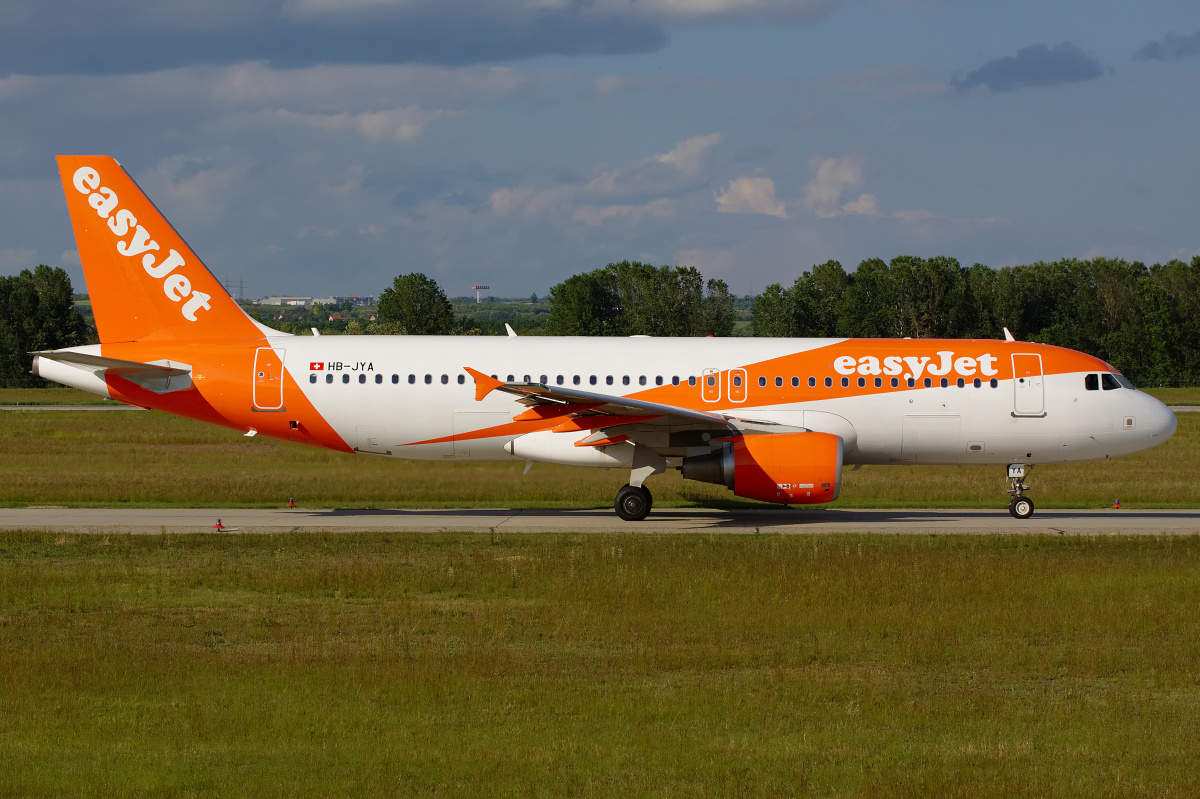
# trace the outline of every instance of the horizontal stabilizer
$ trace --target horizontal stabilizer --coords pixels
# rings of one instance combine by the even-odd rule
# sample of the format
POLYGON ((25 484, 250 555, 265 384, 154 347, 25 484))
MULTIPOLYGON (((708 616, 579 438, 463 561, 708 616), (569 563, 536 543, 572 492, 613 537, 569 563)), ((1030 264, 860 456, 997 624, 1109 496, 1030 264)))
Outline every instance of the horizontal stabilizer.
POLYGON ((41 361, 48 361, 54 364, 62 364, 97 374, 120 377, 155 393, 160 394, 188 389, 192 386, 190 365, 169 361, 158 361, 146 363, 112 358, 74 350, 54 350, 34 352, 33 373, 63 383, 58 377, 51 376, 50 372, 59 370, 48 369, 41 361))

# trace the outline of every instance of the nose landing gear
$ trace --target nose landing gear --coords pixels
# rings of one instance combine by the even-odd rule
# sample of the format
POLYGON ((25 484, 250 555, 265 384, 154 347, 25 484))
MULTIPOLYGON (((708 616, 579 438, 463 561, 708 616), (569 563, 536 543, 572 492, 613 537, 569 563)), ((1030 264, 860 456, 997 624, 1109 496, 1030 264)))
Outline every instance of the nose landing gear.
POLYGON ((1033 501, 1029 498, 1023 495, 1023 491, 1029 490, 1029 486, 1023 482, 1027 472, 1032 470, 1032 465, 1027 467, 1022 463, 1008 464, 1007 470, 1010 487, 1008 491, 1012 496, 1009 506, 1009 511, 1015 518, 1024 519, 1031 517, 1035 509, 1033 501))

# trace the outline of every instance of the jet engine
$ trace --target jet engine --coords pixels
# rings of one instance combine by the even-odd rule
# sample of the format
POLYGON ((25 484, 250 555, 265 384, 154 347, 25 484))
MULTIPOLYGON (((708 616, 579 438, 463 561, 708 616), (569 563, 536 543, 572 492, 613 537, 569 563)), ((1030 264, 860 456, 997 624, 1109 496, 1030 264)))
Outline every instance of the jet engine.
POLYGON ((741 435, 728 440, 723 450, 705 455, 684 458, 681 470, 684 478, 725 485, 738 496, 783 504, 813 504, 834 501, 840 494, 843 453, 843 439, 835 434, 816 432, 741 435))

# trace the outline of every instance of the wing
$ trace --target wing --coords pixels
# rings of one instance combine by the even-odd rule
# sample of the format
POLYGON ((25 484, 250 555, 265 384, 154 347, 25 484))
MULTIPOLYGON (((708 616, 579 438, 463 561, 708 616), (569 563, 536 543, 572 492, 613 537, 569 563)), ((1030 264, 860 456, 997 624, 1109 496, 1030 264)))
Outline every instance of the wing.
POLYGON ((517 401, 530 409, 515 416, 514 421, 562 419, 561 423, 551 429, 556 432, 594 431, 578 442, 576 446, 598 446, 628 440, 667 456, 684 455, 689 448, 710 448, 710 443, 731 436, 761 433, 804 432, 804 429, 762 420, 556 386, 539 383, 506 383, 468 367, 463 367, 475 380, 477 402, 493 391, 500 391, 518 397, 517 401))

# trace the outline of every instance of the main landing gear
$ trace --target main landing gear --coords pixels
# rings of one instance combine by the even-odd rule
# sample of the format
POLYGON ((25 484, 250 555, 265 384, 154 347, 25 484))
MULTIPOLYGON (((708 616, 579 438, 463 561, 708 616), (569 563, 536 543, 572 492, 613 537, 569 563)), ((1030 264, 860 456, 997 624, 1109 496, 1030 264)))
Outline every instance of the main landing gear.
POLYGON ((1009 506, 1010 514, 1019 519, 1027 519, 1034 513, 1035 507, 1031 499, 1023 495, 1023 491, 1029 490, 1029 486, 1023 482, 1027 472, 1032 470, 1032 465, 1027 467, 1022 463, 1008 464, 1008 478, 1010 485, 1008 491, 1012 496, 1009 506))
POLYGON ((651 493, 645 486, 635 486, 627 484, 618 491, 614 504, 615 511, 622 520, 629 521, 643 521, 651 511, 653 500, 651 493))

